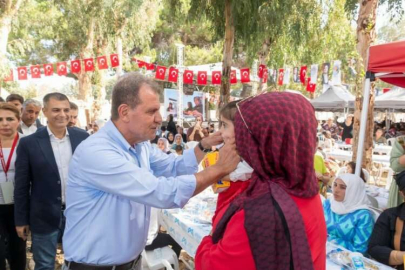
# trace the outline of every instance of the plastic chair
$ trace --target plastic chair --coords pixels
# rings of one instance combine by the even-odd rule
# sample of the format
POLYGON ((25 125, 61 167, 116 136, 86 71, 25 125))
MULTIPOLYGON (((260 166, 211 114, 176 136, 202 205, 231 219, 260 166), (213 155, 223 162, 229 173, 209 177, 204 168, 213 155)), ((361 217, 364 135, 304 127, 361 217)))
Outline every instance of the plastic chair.
POLYGON ((151 251, 145 251, 145 249, 142 253, 142 261, 143 269, 145 270, 149 269, 150 270, 156 270, 164 268, 166 268, 166 270, 173 270, 172 264, 173 266, 174 264, 174 270, 179 270, 179 264, 177 256, 175 252, 168 246, 162 248, 161 247, 159 252, 151 251), (161 254, 157 258, 156 253, 161 254))

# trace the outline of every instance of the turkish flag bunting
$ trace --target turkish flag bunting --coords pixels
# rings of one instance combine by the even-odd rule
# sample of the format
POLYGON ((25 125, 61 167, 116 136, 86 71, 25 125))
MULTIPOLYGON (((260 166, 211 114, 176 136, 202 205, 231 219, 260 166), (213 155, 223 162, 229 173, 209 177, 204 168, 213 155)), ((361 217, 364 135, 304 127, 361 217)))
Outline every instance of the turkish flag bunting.
POLYGON ((193 71, 189 70, 185 70, 183 76, 183 82, 186 84, 192 84, 193 82, 193 78, 194 76, 193 71))
POLYGON ((211 77, 212 85, 220 85, 221 83, 221 71, 213 71, 212 74, 212 79, 211 77))
POLYGON ((44 64, 43 67, 44 68, 44 72, 45 76, 52 76, 54 72, 53 64, 44 64))
POLYGON ((268 75, 268 71, 267 67, 266 67, 263 72, 262 83, 267 83, 268 75))
POLYGON ((247 83, 250 82, 250 72, 249 68, 244 68, 246 69, 240 69, 241 78, 241 82, 243 83, 247 83))
POLYGON ((18 80, 27 80, 27 67, 19 67, 17 68, 18 74, 18 80))
POLYGON ((67 66, 66 62, 60 62, 58 63, 57 64, 57 74, 60 76, 67 75, 67 66))
POLYGON ((71 62, 71 72, 74 73, 80 73, 81 69, 81 60, 74 60, 72 61, 71 62))
POLYGON ((82 60, 84 61, 85 70, 86 72, 90 72, 94 71, 94 62, 93 58, 90 58, 82 60))
POLYGON ((301 66, 300 71, 300 80, 303 85, 305 85, 306 81, 306 78, 307 66, 301 66))
POLYGON ((111 66, 111 67, 115 67, 119 66, 119 59, 118 54, 112 54, 111 56, 110 54, 111 66))
POLYGON ((30 67, 31 71, 31 77, 34 78, 41 78, 40 65, 35 65, 30 67))
POLYGON ((307 83, 306 90, 309 92, 313 92, 311 93, 315 92, 316 86, 317 85, 310 82, 310 77, 308 77, 307 79, 307 83))
POLYGON ((106 56, 99 56, 101 57, 97 57, 97 61, 99 70, 107 69, 108 67, 107 60, 106 56))
POLYGON ((236 70, 231 70, 230 75, 230 82, 231 84, 235 84, 237 83, 236 70))
POLYGON ((4 78, 3 81, 14 81, 13 71, 14 70, 10 69, 10 73, 8 77, 4 78))
POLYGON ((155 64, 153 63, 146 63, 146 69, 149 70, 154 70, 155 68, 155 64))
POLYGON ((284 69, 279 69, 278 84, 279 85, 283 85, 284 73, 284 69))
POLYGON ((163 66, 157 66, 155 76, 156 79, 163 80, 165 79, 165 75, 166 71, 167 68, 163 66))
POLYGON ((170 67, 169 70, 169 74, 168 81, 171 82, 177 82, 178 78, 178 69, 174 68, 175 67, 170 67))
POLYGON ((137 63, 139 68, 141 68, 146 67, 147 63, 143 61, 139 60, 135 60, 137 63))
POLYGON ((258 76, 259 78, 263 78, 263 73, 265 69, 267 69, 265 65, 260 65, 259 67, 258 76))
POLYGON ((207 72, 205 71, 199 71, 198 73, 197 80, 197 84, 202 85, 206 85, 207 83, 207 72))

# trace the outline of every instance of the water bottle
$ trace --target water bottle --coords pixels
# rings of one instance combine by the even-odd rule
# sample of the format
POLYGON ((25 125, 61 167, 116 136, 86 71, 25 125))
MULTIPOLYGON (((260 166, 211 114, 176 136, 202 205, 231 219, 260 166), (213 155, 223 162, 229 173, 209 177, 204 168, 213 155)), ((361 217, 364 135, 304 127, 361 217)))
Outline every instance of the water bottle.
POLYGON ((352 252, 354 253, 350 253, 350 257, 352 262, 353 269, 360 270, 364 270, 366 269, 363 261, 363 256, 362 254, 357 252, 352 252))

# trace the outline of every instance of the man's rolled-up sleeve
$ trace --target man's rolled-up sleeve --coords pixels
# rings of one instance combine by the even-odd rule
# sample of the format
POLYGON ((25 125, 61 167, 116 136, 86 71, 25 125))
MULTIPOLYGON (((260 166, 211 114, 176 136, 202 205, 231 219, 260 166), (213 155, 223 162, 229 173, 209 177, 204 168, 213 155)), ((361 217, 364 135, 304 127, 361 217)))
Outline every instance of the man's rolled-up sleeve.
POLYGON ((160 150, 154 147, 149 146, 150 152, 150 164, 151 168, 156 176, 174 177, 175 176, 195 174, 198 169, 198 165, 196 157, 193 149, 185 150, 183 155, 179 156, 171 155, 173 154, 168 155, 164 153, 160 150))
POLYGON ((175 176, 163 176, 155 177, 153 169, 141 168, 116 149, 107 149, 95 146, 91 151, 78 151, 74 156, 69 171, 69 180, 73 186, 78 179, 86 185, 90 187, 98 189, 104 192, 126 198, 132 201, 158 208, 174 208, 183 207, 191 197, 194 192, 196 185, 196 177, 193 175, 186 175, 187 169, 185 175, 175 176))

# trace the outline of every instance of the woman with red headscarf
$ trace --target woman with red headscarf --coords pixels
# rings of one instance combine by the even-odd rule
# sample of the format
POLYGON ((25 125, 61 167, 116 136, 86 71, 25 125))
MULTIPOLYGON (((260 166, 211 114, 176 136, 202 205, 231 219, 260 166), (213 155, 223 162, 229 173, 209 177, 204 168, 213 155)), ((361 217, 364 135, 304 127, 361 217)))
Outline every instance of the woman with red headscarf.
POLYGON ((241 269, 245 270, 256 269, 261 270, 284 269, 306 270, 315 269, 326 269, 326 244, 327 234, 321 201, 318 191, 318 185, 313 167, 313 159, 315 152, 317 122, 311 104, 302 96, 292 93, 268 93, 243 100, 235 105, 234 122, 236 145, 240 155, 254 170, 248 184, 242 185, 237 189, 230 188, 235 196, 228 196, 231 200, 223 201, 213 220, 212 235, 205 237, 198 248, 195 262, 197 270, 241 269))

